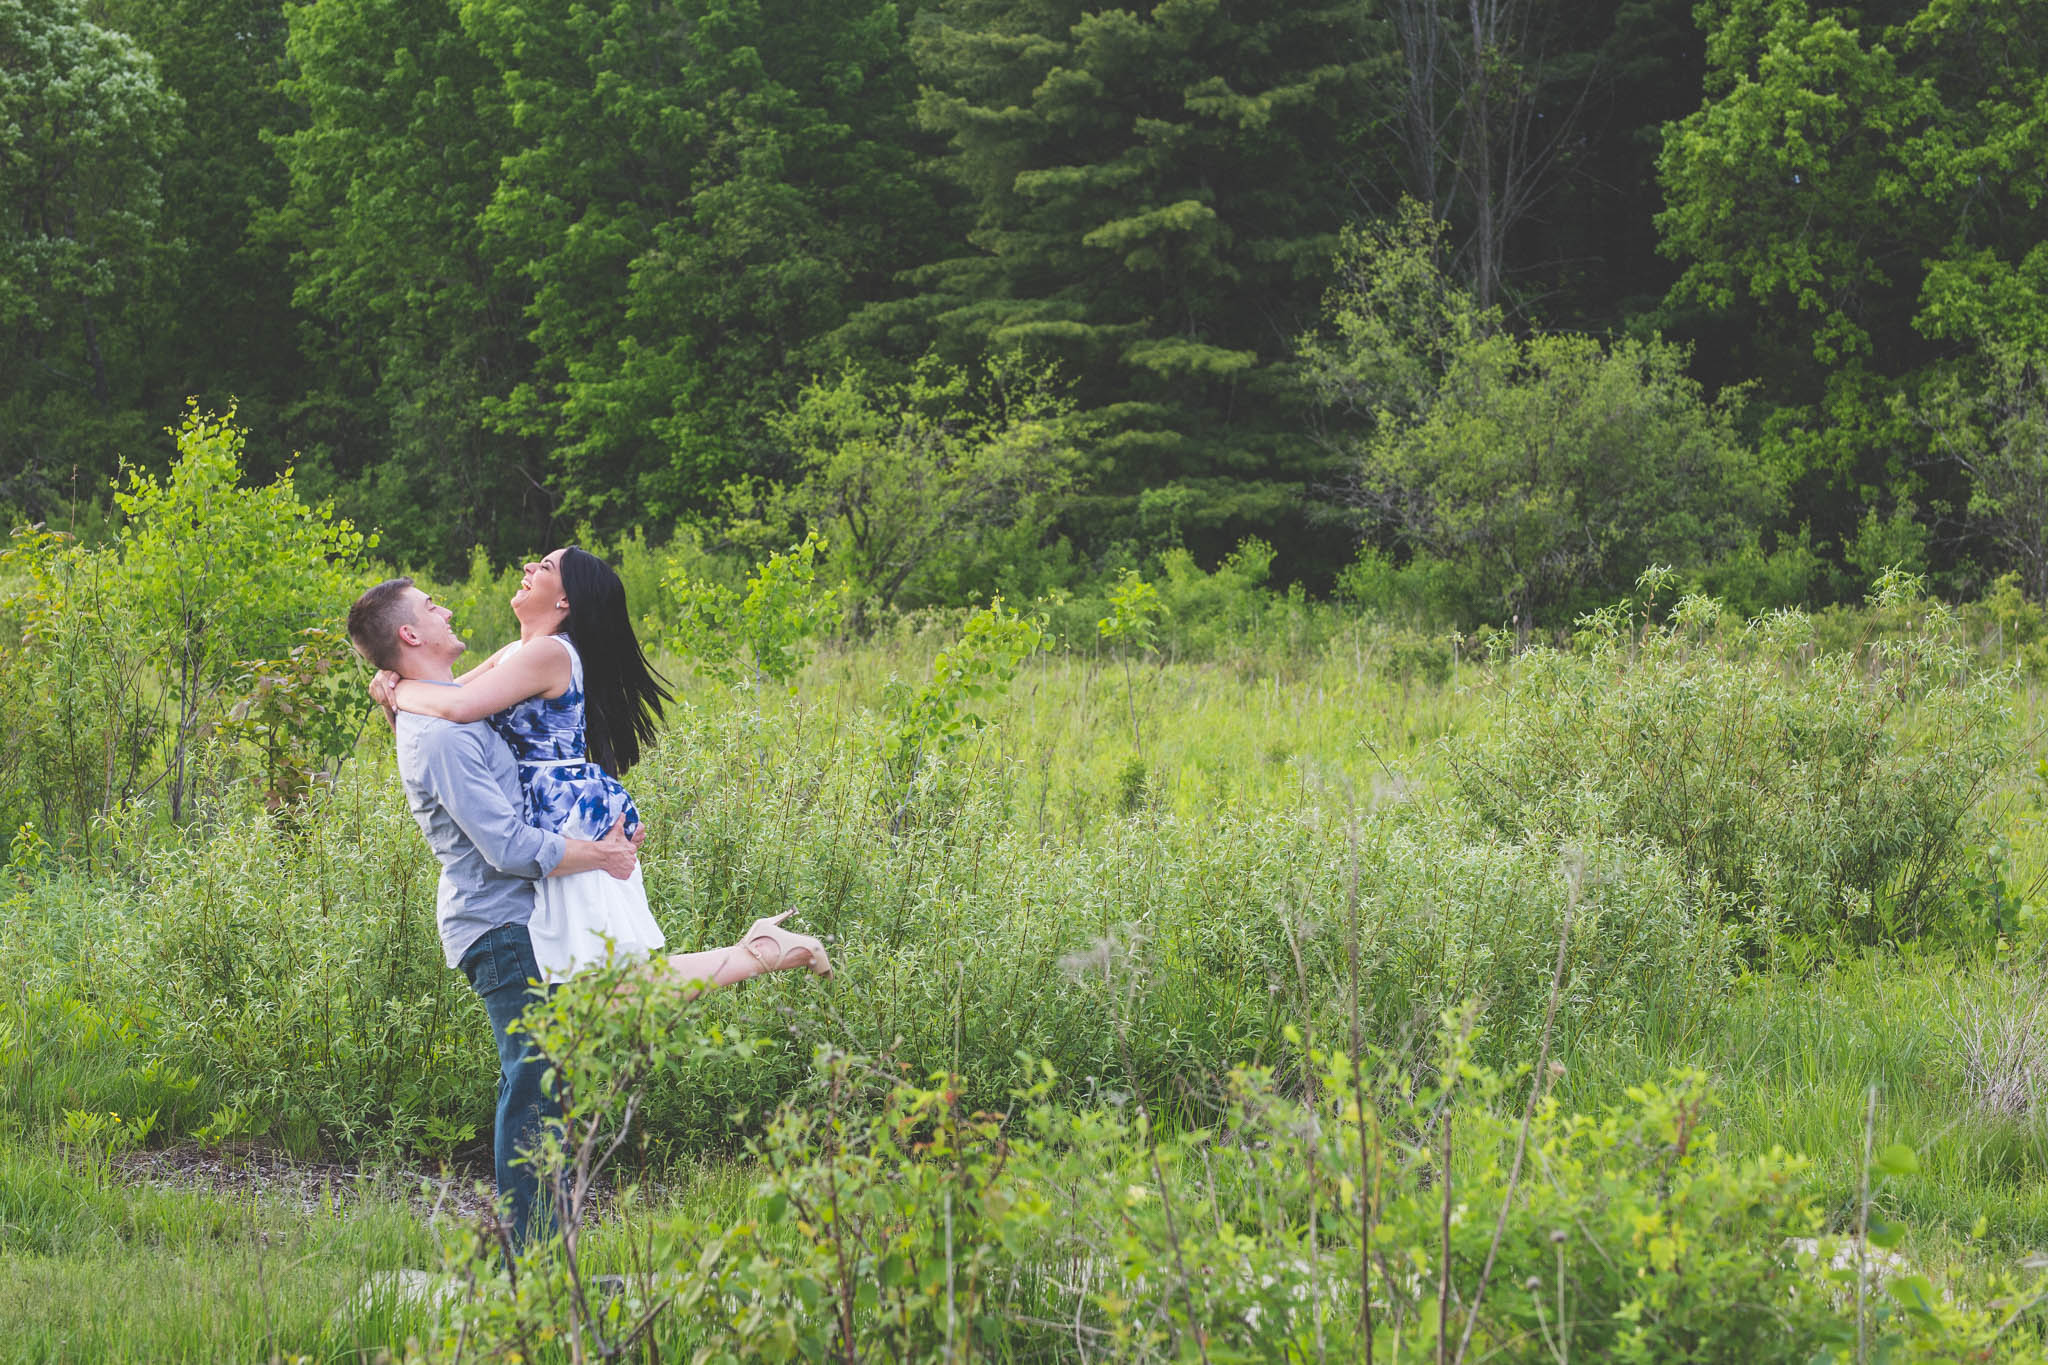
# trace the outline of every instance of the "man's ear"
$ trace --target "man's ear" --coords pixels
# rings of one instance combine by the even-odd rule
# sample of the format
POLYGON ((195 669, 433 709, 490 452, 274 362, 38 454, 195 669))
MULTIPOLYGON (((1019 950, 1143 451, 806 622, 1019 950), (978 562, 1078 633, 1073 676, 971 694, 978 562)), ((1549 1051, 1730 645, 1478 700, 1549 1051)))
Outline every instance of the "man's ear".
POLYGON ((416 630, 412 625, 407 624, 399 626, 396 633, 399 640, 402 644, 410 646, 417 646, 421 643, 416 630))

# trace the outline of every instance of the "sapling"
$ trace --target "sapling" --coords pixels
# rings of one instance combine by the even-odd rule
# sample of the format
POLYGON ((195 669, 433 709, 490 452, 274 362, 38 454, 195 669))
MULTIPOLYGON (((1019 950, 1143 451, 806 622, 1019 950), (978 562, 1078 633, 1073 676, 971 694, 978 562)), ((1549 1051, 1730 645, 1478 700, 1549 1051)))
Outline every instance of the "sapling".
POLYGON ((1024 660, 1047 646, 1043 618, 1012 613, 998 596, 985 608, 969 617, 958 640, 934 659, 929 680, 916 689, 899 680, 889 684, 885 704, 893 723, 884 743, 883 765, 890 779, 889 796, 895 809, 891 819, 892 832, 902 827, 917 781, 933 752, 947 752, 990 723, 983 704, 1000 699, 1012 684, 1024 660))
POLYGON ((1143 745, 1135 705, 1135 687, 1132 668, 1132 651, 1156 653, 1156 629, 1166 610, 1155 587, 1132 569, 1126 569, 1109 598, 1111 613, 1097 622, 1100 637, 1113 645, 1126 646, 1122 656, 1128 714, 1132 732, 1133 745, 1142 763, 1143 745))
POLYGON ((844 617, 845 583, 819 584, 817 558, 829 549, 829 541, 813 532, 788 550, 772 554, 746 579, 743 591, 695 578, 673 559, 663 586, 676 600, 677 614, 665 643, 690 662, 697 673, 733 687, 743 680, 738 660, 743 650, 750 662, 752 680, 794 688, 794 677, 808 661, 814 641, 836 629, 844 617))

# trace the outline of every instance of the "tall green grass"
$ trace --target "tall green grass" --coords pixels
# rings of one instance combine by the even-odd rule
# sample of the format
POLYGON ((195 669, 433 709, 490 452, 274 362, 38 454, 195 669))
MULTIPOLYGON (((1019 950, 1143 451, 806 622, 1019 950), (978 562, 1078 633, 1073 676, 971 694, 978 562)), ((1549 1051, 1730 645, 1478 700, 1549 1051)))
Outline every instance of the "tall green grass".
MULTIPOLYGON (((1568 915, 1554 1047, 1561 1101, 1591 1111, 1680 1062, 1712 1077, 1724 1152, 1805 1151, 1836 1225, 1855 1207, 1869 1086, 1878 1086, 1876 1139, 1919 1150, 1922 1173, 1883 1195, 1925 1255, 1988 1273, 2048 1239, 2039 1112, 1996 1112, 1972 1097, 1960 1020, 2026 1000, 2044 946, 2027 889, 2048 856, 2032 764, 2011 761, 2041 703, 2014 680, 1967 740, 1986 763, 1984 790, 1956 822, 1916 938, 1859 947, 1812 919, 1782 953, 1752 953, 1757 901, 1685 842, 1694 806, 1638 790, 1655 818, 1615 819, 1614 781, 1637 757, 1675 763, 1669 719, 1704 697, 1678 660, 1673 707, 1615 703, 1656 680, 1611 660, 1612 689, 1542 680, 1571 661, 1417 657, 1412 638, 1358 622, 1285 653, 1209 640, 1200 658, 1139 663, 1071 653, 1033 660, 971 741, 940 760, 910 821, 883 766, 889 681, 922 679, 954 625, 938 615, 820 655, 791 692, 713 686, 670 662, 683 696, 658 747, 628 781, 654 831, 643 855, 657 916, 678 948, 728 941, 755 916, 789 906, 833 944, 836 982, 773 977, 709 1000, 701 1021, 768 1047, 657 1078, 629 1164, 654 1178, 685 1157, 726 1173, 712 1204, 735 1218, 746 1205, 732 1159, 785 1102, 818 1103, 818 1047, 861 1055, 915 1077, 952 1072, 973 1104, 1000 1108, 1032 1057, 1054 1064, 1066 1103, 1116 1106, 1136 1096, 1176 1131, 1214 1123, 1231 1066, 1265 1063, 1300 1084, 1292 1030, 1339 1038, 1356 1012, 1372 1043, 1402 1054, 1461 999, 1483 1006, 1475 1056, 1508 1070, 1532 1060, 1568 915), (1536 816, 1521 823, 1459 791, 1461 766, 1517 746, 1536 816)), ((428 1162, 474 1151, 488 1126, 494 1066, 482 1010, 441 959, 432 926, 434 867, 400 797, 384 734, 373 731, 314 808, 270 813, 222 779, 183 832, 110 824, 107 859, 89 871, 51 861, 0 872, 0 967, 19 988, 0 1003, 2 1279, 38 1287, 0 1318, 54 1358, 195 1358, 210 1321, 241 1355, 339 1350, 323 1332, 357 1265, 420 1264, 432 1249, 402 1213, 321 1230, 286 1217, 265 1240, 199 1198, 131 1194, 84 1176, 62 1139, 72 1115, 156 1113, 152 1142, 240 1136, 352 1160, 428 1162), (121 1293, 91 1301, 60 1286, 95 1265, 123 1276, 121 1293), (323 1311, 271 1310, 258 1263, 323 1311), (168 1220, 220 1228, 210 1241, 119 1231, 168 1220)), ((1748 708, 1850 707, 1884 675, 1843 669, 1816 690, 1793 661, 1743 675, 1748 708)), ((1934 763, 1955 726, 1945 694, 1916 693, 1880 708, 1885 741, 1934 763)), ((1698 789, 1774 822, 1798 819, 1798 801, 1778 790, 1720 780, 1698 789)), ((1851 793, 1831 819, 1884 819, 1885 802, 1851 793)))

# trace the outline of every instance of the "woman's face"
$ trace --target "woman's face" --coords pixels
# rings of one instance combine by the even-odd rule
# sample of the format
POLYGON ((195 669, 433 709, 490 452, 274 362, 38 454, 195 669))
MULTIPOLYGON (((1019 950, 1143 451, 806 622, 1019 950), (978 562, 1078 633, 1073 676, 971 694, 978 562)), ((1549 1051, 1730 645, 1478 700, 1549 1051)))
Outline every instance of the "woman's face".
POLYGON ((567 609, 567 603, 559 569, 565 550, 556 549, 541 559, 525 564, 520 588, 513 595, 511 603, 514 608, 531 607, 538 613, 567 609))

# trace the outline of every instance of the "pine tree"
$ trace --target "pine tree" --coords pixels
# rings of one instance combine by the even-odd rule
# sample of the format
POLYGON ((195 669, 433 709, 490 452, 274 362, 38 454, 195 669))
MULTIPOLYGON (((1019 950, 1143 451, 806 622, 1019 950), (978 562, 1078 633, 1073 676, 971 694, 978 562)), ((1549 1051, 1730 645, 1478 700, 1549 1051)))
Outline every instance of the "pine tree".
POLYGON ((1315 313, 1340 227, 1371 205, 1358 178, 1364 144, 1387 113, 1385 42, 1363 5, 1176 0, 1107 11, 1077 0, 946 0, 917 39, 924 125, 949 139, 944 167, 968 196, 974 217, 965 252, 916 273, 916 295, 889 316, 916 316, 954 359, 1013 348, 1058 359, 1076 385, 1076 398, 1106 421, 1095 497, 1074 508, 1076 527, 1098 544, 1113 538, 1179 540, 1218 552, 1253 531, 1300 547, 1303 495, 1330 467, 1308 432, 1290 346, 1315 313))

